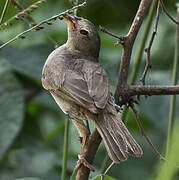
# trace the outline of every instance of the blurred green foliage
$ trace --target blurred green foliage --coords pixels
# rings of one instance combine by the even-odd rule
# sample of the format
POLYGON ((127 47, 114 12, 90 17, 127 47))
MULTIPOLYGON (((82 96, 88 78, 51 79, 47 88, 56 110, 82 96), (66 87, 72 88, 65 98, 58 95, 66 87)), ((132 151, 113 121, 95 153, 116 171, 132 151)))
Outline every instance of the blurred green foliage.
MULTIPOLYGON (((64 43, 67 37, 66 30, 66 26, 63 21, 57 20, 50 26, 45 26, 44 30, 29 33, 24 40, 19 40, 8 46, 0 50, 0 179, 5 180, 20 179, 33 180, 37 177, 47 180, 58 180, 61 176, 63 145, 64 121, 65 118, 63 114, 47 91, 43 90, 40 82, 42 68, 48 55, 54 48, 54 43, 50 40, 52 39, 60 45, 64 43), (32 177, 31 179, 22 177, 32 177)), ((92 21, 97 27, 101 25, 105 27, 109 30, 119 35, 123 35, 128 31, 136 12, 140 1, 134 0, 113 0, 109 1, 105 0, 92 0, 87 2, 86 7, 79 11, 80 15, 92 21)), ((163 13, 160 18, 158 31, 153 45, 151 58, 153 67, 149 72, 147 78, 147 84, 164 85, 171 84, 172 66, 176 25, 169 20, 163 13)), ((112 167, 108 174, 112 177, 122 180, 130 179, 135 180, 141 179, 146 180, 150 179, 156 167, 157 158, 149 146, 140 134, 137 127, 133 114, 129 111, 126 124, 128 128, 142 147, 145 154, 139 159, 133 158, 112 167)), ((152 97, 142 98, 137 108, 142 122, 148 135, 156 147, 163 153, 166 141, 168 113, 169 109, 169 96, 152 97)), ((116 86, 122 50, 120 46, 114 47, 115 39, 105 34, 99 32, 101 37, 101 43, 100 62, 110 76, 111 90, 114 91, 116 86)), ((59 13, 71 7, 70 3, 66 0, 49 0, 34 11, 31 15, 37 23, 49 17, 59 13)), ((73 125, 70 125, 69 155, 67 167, 68 171, 68 178, 72 174, 80 148, 77 131, 73 125)), ((12 26, 0 30, 0 44, 4 43, 16 35, 29 27, 27 22, 21 21, 14 21, 12 26)), ((94 163, 96 170, 90 177, 93 178, 99 175, 102 163, 105 157, 106 151, 102 143, 97 153, 94 163)), ((131 63, 131 70, 135 61, 136 53, 140 44, 143 25, 135 42, 131 63)), ((164 1, 169 12, 175 17, 176 13, 175 4, 177 0, 164 1)), ((4 19, 4 22, 17 13, 16 9, 12 4, 10 4, 4 19)), ((145 56, 144 54, 136 83, 139 84, 139 79, 145 66, 145 56)), ((25 8, 35 2, 35 0, 17 0, 25 8)), ((0 0, 0 15, 6 1, 0 0)), ((179 110, 176 113, 176 120, 179 120, 179 110)))
POLYGON ((179 143, 178 138, 179 140, 179 133, 178 135, 179 129, 179 125, 177 122, 177 125, 174 130, 173 136, 171 140, 171 147, 169 152, 166 157, 166 161, 164 162, 160 162, 158 167, 155 169, 157 169, 156 174, 153 179, 158 180, 173 180, 175 178, 176 180, 175 174, 179 173, 178 172, 178 168, 179 158, 178 154, 179 150, 179 143))

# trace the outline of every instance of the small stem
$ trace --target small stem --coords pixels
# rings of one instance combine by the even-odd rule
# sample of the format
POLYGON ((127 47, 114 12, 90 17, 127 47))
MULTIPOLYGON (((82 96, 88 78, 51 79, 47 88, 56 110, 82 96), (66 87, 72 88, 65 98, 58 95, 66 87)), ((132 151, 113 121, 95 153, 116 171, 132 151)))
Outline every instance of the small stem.
POLYGON ((151 68, 150 58, 151 54, 151 48, 155 37, 157 32, 158 22, 159 22, 160 10, 160 2, 158 2, 157 12, 156 14, 156 18, 153 30, 152 35, 147 48, 145 50, 146 54, 147 52, 146 65, 144 71, 140 80, 141 81, 144 86, 145 84, 145 80, 147 73, 149 69, 150 68, 151 68))
MULTIPOLYGON (((27 13, 25 13, 25 12, 23 7, 15 0, 11 0, 11 3, 16 7, 19 12, 19 14, 23 12, 24 12, 23 14, 27 14, 25 16, 25 17, 30 24, 32 26, 36 25, 36 24, 32 17, 27 13)), ((36 1, 35 6, 38 4, 38 5, 44 2, 45 2, 45 0, 41 1, 41 0, 37 2, 36 1)), ((25 9, 28 10, 29 13, 30 8, 25 9)), ((18 15, 15 16, 18 17, 18 15)), ((31 5, 30 7, 32 7, 31 5)), ((34 7, 34 4, 33 5, 34 7)))
POLYGON ((63 15, 72 11, 77 8, 84 6, 86 3, 87 2, 83 2, 83 3, 73 7, 73 8, 67 10, 59 14, 53 16, 49 18, 42 21, 36 25, 32 27, 31 28, 26 30, 27 31, 22 32, 14 37, 14 38, 11 39, 7 42, 0 46, 0 49, 13 42, 25 34, 26 34, 33 30, 37 28, 41 25, 46 23, 52 20, 54 20, 58 18, 63 16, 63 15))
MULTIPOLYGON (((78 13, 78 9, 77 7, 74 11, 74 15, 76 15, 77 17, 78 13)), ((75 6, 79 4, 78 0, 75 0, 74 3, 75 6)))
MULTIPOLYGON (((173 131, 174 127, 174 118, 176 107, 176 97, 174 94, 172 97, 171 95, 170 102, 169 118, 168 125, 168 129, 167 142, 166 151, 166 155, 168 155, 170 149, 172 136, 173 131)), ((173 69, 173 75, 172 84, 175 85, 176 85, 177 81, 178 62, 179 58, 179 51, 178 53, 179 49, 179 25, 177 25, 176 37, 175 46, 174 58, 173 69)), ((178 22, 179 20, 179 8, 178 6, 177 16, 178 22)))
POLYGON ((162 9, 169 18, 171 20, 175 23, 179 25, 179 20, 175 20, 168 12, 162 0, 159 0, 161 5, 162 9))
MULTIPOLYGON (((33 12, 39 5, 40 4, 45 2, 47 0, 40 0, 35 3, 31 5, 27 8, 23 10, 16 14, 8 20, 1 25, 0 28, 2 29, 3 26, 6 26, 12 23, 10 22, 16 19, 22 19, 26 16, 27 17, 29 13, 33 12)), ((17 7, 17 3, 16 5, 14 1, 10 2, 15 6, 17 7)), ((19 9, 19 6, 18 7, 19 9)))
MULTIPOLYGON (((36 24, 35 20, 27 13, 26 12, 28 11, 29 12, 31 8, 30 7, 37 6, 38 6, 42 3, 46 2, 46 0, 42 0, 38 1, 34 4, 32 5, 28 8, 25 10, 24 9, 17 1, 13 0, 11 0, 11 3, 16 7, 19 12, 19 14, 23 12, 25 12, 22 14, 26 14, 25 17, 23 18, 26 18, 30 25, 31 26, 35 26, 36 24)), ((53 43, 55 48, 59 47, 58 46, 58 43, 52 38, 47 34, 46 35, 47 39, 53 43)), ((18 15, 14 16, 17 17, 18 17, 18 15)), ((12 18, 11 19, 12 21, 12 18)))
POLYGON ((147 142, 151 147, 155 153, 159 158, 161 160, 165 160, 165 159, 155 147, 150 139, 146 134, 141 122, 139 118, 139 116, 135 108, 133 103, 131 103, 130 106, 135 116, 137 125, 138 125, 140 131, 142 136, 146 139, 147 142))
POLYGON ((65 126, 64 139, 63 154, 63 158, 62 173, 62 180, 66 180, 66 174, 67 164, 68 150, 69 133, 69 127, 70 123, 69 119, 66 119, 65 126))
POLYGON ((105 172, 102 174, 101 175, 101 180, 105 180, 104 179, 107 173, 110 169, 115 163, 116 162, 112 162, 107 168, 105 172))
POLYGON ((101 174, 104 174, 107 168, 110 161, 110 159, 107 153, 105 157, 105 158, 102 164, 101 170, 101 174))
POLYGON ((121 44, 123 45, 124 41, 124 38, 122 37, 120 37, 112 33, 100 25, 99 27, 100 31, 101 31, 117 39, 117 41, 116 45, 120 43, 121 44))
POLYGON ((148 14, 146 21, 145 27, 141 40, 140 46, 138 50, 137 55, 135 59, 135 63, 131 74, 130 85, 133 85, 135 81, 136 77, 139 67, 142 57, 143 52, 145 47, 145 45, 149 32, 152 21, 153 16, 155 8, 156 8, 157 2, 159 0, 153 0, 148 14))
POLYGON ((1 25, 4 18, 5 14, 6 13, 9 2, 9 0, 6 0, 3 10, 0 20, 0 25, 1 25))

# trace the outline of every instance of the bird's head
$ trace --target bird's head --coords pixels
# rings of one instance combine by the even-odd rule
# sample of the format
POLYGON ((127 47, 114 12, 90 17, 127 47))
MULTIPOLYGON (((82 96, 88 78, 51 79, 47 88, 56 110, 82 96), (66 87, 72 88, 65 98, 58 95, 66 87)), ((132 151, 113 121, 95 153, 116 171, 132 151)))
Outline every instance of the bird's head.
POLYGON ((65 14, 64 16, 64 20, 66 21, 68 28, 68 36, 67 45, 72 49, 80 51, 82 53, 87 56, 91 56, 98 59, 100 47, 100 39, 97 31, 93 23, 83 18, 75 16, 69 14, 65 14))

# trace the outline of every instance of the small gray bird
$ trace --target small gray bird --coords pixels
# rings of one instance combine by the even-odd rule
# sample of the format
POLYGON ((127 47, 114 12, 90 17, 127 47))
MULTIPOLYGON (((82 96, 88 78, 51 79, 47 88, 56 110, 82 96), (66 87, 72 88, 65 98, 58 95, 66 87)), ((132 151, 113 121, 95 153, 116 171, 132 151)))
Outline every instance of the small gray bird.
POLYGON ((107 74, 98 62, 98 59, 100 47, 100 39, 97 31, 94 25, 89 21, 83 18, 66 14, 64 17, 68 27, 68 39, 66 43, 53 51, 49 56, 43 68, 42 77, 42 84, 45 89, 49 91, 59 106, 65 114, 67 114, 74 123, 77 128, 82 139, 82 150, 80 155, 81 163, 85 162, 84 165, 92 170, 92 166, 86 162, 84 155, 83 150, 84 146, 89 135, 89 130, 84 120, 92 121, 103 139, 105 146, 112 161, 117 163, 127 159, 129 155, 139 157, 142 155, 142 149, 137 143, 131 135, 128 130, 119 117, 115 106, 114 99, 109 90, 109 82, 107 74))

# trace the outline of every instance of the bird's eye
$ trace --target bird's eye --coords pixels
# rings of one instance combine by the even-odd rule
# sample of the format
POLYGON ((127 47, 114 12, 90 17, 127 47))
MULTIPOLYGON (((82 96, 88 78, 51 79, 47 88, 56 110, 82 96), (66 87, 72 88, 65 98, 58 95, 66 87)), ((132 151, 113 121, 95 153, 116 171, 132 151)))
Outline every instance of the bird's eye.
POLYGON ((83 29, 82 30, 81 28, 80 33, 84 35, 88 35, 88 31, 83 29))

